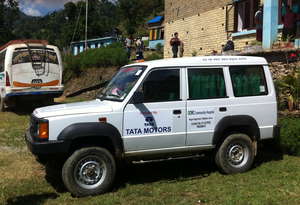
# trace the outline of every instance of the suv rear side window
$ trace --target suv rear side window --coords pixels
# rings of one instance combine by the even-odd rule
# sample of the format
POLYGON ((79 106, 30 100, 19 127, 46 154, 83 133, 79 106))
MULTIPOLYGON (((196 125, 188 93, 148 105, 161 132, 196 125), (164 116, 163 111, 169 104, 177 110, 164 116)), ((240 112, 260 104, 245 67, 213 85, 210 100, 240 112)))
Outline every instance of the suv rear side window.
POLYGON ((148 76, 144 82, 142 86, 142 90, 144 98, 144 102, 159 102, 176 101, 180 100, 180 74, 179 69, 168 69, 164 70, 156 70, 151 72, 148 76))
POLYGON ((188 69, 189 91, 189 99, 192 100, 205 99, 222 98, 226 97, 226 91, 224 77, 222 68, 205 68, 199 69, 201 68, 197 69, 188 69))
POLYGON ((251 66, 247 65, 249 66, 231 66, 230 68, 230 72, 234 93, 235 97, 257 96, 262 95, 267 95, 268 91, 265 76, 264 71, 262 66, 256 66, 258 65, 251 66))

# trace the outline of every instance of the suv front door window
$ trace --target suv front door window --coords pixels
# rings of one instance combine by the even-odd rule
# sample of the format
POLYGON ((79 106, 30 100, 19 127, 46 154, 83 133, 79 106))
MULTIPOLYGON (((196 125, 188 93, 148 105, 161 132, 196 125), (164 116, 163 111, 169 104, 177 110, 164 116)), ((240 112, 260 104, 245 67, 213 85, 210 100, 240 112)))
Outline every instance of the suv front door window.
POLYGON ((176 101, 180 100, 180 88, 179 69, 175 69, 171 70, 157 70, 150 73, 147 78, 144 82, 142 88, 142 89, 144 100, 143 102, 147 103, 156 102, 163 102, 176 101))

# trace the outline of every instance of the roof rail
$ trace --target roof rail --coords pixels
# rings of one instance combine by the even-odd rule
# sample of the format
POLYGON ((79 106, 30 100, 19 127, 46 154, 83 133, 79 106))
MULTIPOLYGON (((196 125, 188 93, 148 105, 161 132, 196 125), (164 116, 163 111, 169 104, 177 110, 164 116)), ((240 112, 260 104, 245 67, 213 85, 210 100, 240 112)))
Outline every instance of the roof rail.
POLYGON ((27 40, 14 40, 10 41, 4 45, 0 47, 0 51, 6 48, 11 45, 18 44, 32 44, 30 43, 37 44, 43 44, 44 46, 49 44, 47 40, 35 40, 29 39, 27 40))

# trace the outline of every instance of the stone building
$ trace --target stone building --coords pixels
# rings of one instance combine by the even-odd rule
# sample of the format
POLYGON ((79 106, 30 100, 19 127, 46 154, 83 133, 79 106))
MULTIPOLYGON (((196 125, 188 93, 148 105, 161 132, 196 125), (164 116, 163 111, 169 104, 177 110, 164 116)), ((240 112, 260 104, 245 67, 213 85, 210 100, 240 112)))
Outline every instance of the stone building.
POLYGON ((215 51, 220 53, 222 49, 222 45, 225 45, 228 39, 232 39, 235 45, 235 50, 242 50, 246 47, 255 43, 256 35, 254 16, 260 5, 264 5, 264 12, 263 39, 262 46, 267 49, 271 47, 273 43, 277 38, 280 27, 281 15, 281 9, 282 1, 292 2, 292 0, 165 0, 165 42, 164 53, 165 57, 171 57, 172 53, 169 43, 173 33, 178 32, 180 38, 184 43, 184 56, 201 55, 206 55, 215 51))

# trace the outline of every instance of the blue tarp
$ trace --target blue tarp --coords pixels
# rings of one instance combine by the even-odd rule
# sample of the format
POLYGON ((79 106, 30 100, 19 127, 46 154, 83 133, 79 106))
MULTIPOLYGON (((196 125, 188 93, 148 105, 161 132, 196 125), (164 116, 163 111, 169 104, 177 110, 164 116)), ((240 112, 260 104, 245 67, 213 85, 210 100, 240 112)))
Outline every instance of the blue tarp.
POLYGON ((158 16, 153 19, 149 21, 148 20, 148 24, 157 23, 161 22, 163 20, 163 16, 158 16))

